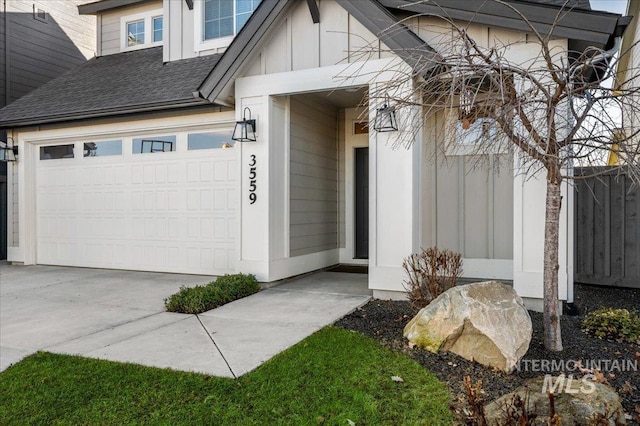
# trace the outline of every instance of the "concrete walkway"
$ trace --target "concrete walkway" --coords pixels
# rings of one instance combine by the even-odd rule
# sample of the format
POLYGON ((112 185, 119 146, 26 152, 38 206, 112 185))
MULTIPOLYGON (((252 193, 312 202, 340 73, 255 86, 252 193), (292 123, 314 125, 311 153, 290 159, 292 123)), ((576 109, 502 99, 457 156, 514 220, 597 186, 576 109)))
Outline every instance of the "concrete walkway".
POLYGON ((164 311, 163 299, 176 292, 181 285, 193 286, 210 282, 213 277, 124 271, 42 266, 16 266, 0 265, 0 371, 39 350, 197 372, 226 377, 237 377, 254 369, 275 355, 367 302, 370 296, 365 275, 322 272, 294 279, 251 296, 198 315, 169 313, 164 311))

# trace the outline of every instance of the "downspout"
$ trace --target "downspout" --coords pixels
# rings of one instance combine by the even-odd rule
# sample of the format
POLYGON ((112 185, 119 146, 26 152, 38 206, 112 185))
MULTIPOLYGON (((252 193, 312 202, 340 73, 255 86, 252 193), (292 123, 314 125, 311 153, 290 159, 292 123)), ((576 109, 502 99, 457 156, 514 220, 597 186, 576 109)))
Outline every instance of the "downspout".
MULTIPOLYGON (((617 53, 621 45, 622 37, 616 37, 614 41, 614 45, 612 48, 602 52, 589 59, 587 62, 577 67, 572 71, 570 79, 573 80, 574 76, 583 69, 583 68, 611 58, 617 53)), ((567 306, 569 314, 575 314, 578 312, 574 304, 574 281, 572 278, 567 288, 567 306)), ((572 241, 567 241, 567 250, 570 245, 575 248, 575 233, 572 241)), ((572 174, 574 169, 574 164, 568 164, 572 174)), ((575 273, 575 252, 572 257, 574 264, 574 275, 575 273)), ((590 94, 587 91, 585 94, 588 100, 590 98, 590 94)), ((570 110, 566 113, 570 116, 570 110)), ((567 105, 568 110, 571 105, 567 105)), ((574 209, 575 207, 575 200, 574 202, 574 209)), ((569 213, 567 214, 573 214, 573 212, 569 213)))

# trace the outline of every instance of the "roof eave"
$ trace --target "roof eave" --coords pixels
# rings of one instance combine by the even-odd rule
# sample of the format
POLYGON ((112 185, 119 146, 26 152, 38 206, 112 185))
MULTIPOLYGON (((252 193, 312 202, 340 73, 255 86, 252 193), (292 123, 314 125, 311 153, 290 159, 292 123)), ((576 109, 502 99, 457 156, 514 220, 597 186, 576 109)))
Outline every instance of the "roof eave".
POLYGON ((98 1, 78 6, 78 10, 80 15, 94 15, 103 11, 112 9, 131 5, 144 2, 150 0, 100 0, 98 1))
MULTIPOLYGON (((616 33, 621 15, 605 12, 576 9, 562 11, 560 22, 554 22, 562 9, 552 5, 513 1, 509 4, 521 12, 531 23, 538 33, 546 34, 552 31, 554 36, 570 39, 581 40, 601 48, 607 45, 612 34, 616 33)), ((472 2, 456 0, 441 0, 437 3, 425 2, 417 2, 409 0, 380 0, 385 7, 411 13, 438 16, 442 16, 444 12, 448 18, 462 22, 471 22, 521 31, 525 30, 522 18, 507 5, 497 2, 472 2)))
POLYGON ((200 106, 215 106, 206 99, 184 99, 182 100, 168 101, 149 104, 130 105, 122 107, 93 111, 86 111, 69 114, 53 115, 12 120, 0 121, 0 129, 8 129, 22 127, 75 121, 109 117, 128 114, 134 114, 200 106))

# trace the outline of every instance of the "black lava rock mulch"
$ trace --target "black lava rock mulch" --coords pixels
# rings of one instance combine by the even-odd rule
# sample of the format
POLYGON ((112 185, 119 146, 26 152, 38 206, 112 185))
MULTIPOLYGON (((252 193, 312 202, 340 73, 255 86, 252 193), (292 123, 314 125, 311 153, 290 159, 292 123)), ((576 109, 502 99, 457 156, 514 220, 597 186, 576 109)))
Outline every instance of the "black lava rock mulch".
POLYGON ((585 366, 594 360, 599 363, 605 379, 620 395, 624 409, 633 419, 626 422, 631 425, 640 425, 640 346, 602 340, 585 335, 580 329, 585 314, 600 307, 640 309, 640 290, 582 285, 575 285, 575 304, 579 310, 579 316, 564 315, 561 320, 564 351, 551 353, 544 348, 543 337, 542 314, 530 311, 533 327, 533 337, 528 351, 520 364, 520 369, 508 374, 471 362, 450 353, 434 354, 419 348, 410 348, 402 335, 404 326, 418 312, 406 302, 374 300, 337 322, 338 326, 370 336, 391 349, 401 351, 414 359, 448 385, 454 397, 454 410, 458 410, 463 399, 462 384, 465 376, 470 376, 473 381, 482 380, 487 402, 491 401, 523 384, 526 379, 551 374, 557 377, 560 371, 542 368, 543 360, 556 360, 556 366, 564 363, 566 373, 580 378, 584 374, 576 366, 575 361, 580 361, 585 366))

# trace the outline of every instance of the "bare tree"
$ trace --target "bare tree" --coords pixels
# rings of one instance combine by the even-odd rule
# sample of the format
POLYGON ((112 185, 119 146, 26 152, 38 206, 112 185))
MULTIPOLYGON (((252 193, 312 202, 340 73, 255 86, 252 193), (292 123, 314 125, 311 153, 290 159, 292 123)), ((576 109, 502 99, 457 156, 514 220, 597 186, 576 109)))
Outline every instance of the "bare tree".
MULTIPOLYGON (((593 47, 581 52, 570 52, 552 35, 556 24, 546 33, 540 33, 528 19, 509 3, 498 0, 493 0, 516 13, 528 30, 519 40, 496 41, 475 40, 468 30, 447 17, 445 10, 437 16, 443 25, 442 35, 421 50, 404 52, 418 64, 378 90, 382 99, 369 99, 377 105, 387 101, 397 108, 412 107, 421 111, 420 123, 425 123, 445 110, 454 117, 448 121, 445 144, 456 145, 461 134, 471 135, 475 157, 480 160, 498 152, 515 159, 514 168, 528 176, 546 176, 546 190, 543 287, 545 348, 555 351, 562 350, 558 305, 558 256, 560 213, 562 203, 561 188, 564 181, 579 178, 574 173, 574 166, 603 165, 603 160, 614 150, 620 160, 617 167, 632 179, 639 182, 637 131, 621 131, 621 110, 625 110, 625 120, 634 121, 640 110, 639 97, 633 81, 621 82, 614 89, 605 83, 613 77, 618 59, 630 52, 621 52, 615 57, 616 47, 607 51, 593 47), (412 90, 406 91, 408 82, 412 90)), ((406 134, 396 139, 398 144, 412 143, 415 134, 406 134)), ((566 11, 564 7, 555 18, 557 23, 566 11)), ((412 25, 409 19, 402 24, 412 25)), ((419 129, 413 124, 414 133, 419 129)))

